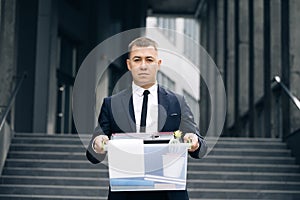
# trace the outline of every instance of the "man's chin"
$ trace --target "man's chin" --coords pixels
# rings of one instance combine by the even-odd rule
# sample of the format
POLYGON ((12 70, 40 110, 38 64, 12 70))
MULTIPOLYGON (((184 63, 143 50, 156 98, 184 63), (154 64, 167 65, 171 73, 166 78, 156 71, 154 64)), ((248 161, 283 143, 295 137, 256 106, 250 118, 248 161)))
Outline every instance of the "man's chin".
POLYGON ((141 82, 136 82, 137 85, 143 88, 147 88, 145 89, 149 88, 155 84, 155 82, 151 81, 143 82, 145 81, 141 82))

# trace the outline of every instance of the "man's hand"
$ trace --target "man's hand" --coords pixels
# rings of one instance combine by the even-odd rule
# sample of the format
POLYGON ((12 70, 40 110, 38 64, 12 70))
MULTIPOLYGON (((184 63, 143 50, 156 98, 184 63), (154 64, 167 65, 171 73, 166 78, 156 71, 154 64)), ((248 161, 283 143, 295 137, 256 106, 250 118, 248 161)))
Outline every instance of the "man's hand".
POLYGON ((105 152, 104 145, 106 145, 108 143, 109 139, 107 135, 100 135, 96 137, 95 138, 93 142, 93 148, 96 153, 100 154, 104 154, 105 152))
POLYGON ((184 143, 190 143, 190 147, 188 151, 191 152, 192 152, 196 151, 199 147, 200 145, 198 140, 198 136, 196 134, 192 133, 186 133, 184 137, 183 136, 184 143))

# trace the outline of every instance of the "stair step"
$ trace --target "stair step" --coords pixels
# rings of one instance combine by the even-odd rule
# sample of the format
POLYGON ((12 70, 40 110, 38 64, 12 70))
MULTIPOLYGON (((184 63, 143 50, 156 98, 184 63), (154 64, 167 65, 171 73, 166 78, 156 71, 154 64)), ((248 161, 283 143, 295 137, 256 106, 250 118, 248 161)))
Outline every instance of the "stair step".
POLYGON ((7 156, 7 158, 18 159, 47 159, 54 160, 52 159, 71 160, 87 160, 85 152, 53 152, 44 152, 26 151, 10 151, 7 156))
MULTIPOLYGON (((292 181, 291 182, 283 181, 259 181, 253 180, 255 181, 235 180, 217 180, 195 179, 189 179, 187 182, 187 188, 209 188, 232 189, 251 189, 274 190, 278 190, 282 189, 287 190, 300 190, 300 182, 296 182, 292 181)), ((0 179, 2 184, 22 184, 26 185, 30 184, 37 185, 51 185, 57 185, 80 186, 109 186, 109 178, 99 178, 91 177, 87 178, 79 177, 65 177, 47 176, 43 177, 29 176, 9 176, 5 175, 0 179)))
POLYGON ((198 162, 217 163, 229 163, 236 164, 234 163, 240 164, 244 163, 253 164, 295 164, 296 162, 295 158, 291 157, 268 156, 241 156, 235 155, 231 156, 221 155, 209 155, 207 156, 201 160, 190 159, 189 162, 198 162))
POLYGON ((13 138, 12 140, 12 144, 62 144, 77 145, 88 144, 89 140, 85 139, 86 140, 80 140, 80 138, 55 138, 43 137, 35 138, 29 137, 27 138, 13 138))
POLYGON ((280 143, 283 141, 279 138, 254 138, 238 137, 205 137, 205 140, 209 142, 224 141, 242 142, 254 142, 269 143, 276 142, 280 143))
MULTIPOLYGON (((235 142, 226 142, 222 141, 217 143, 212 147, 217 148, 230 148, 237 149, 243 148, 241 149, 248 148, 267 149, 287 149, 287 148, 286 144, 280 143, 267 144, 263 143, 245 142, 239 142, 241 143, 235 142)), ((211 143, 208 143, 208 146, 210 147, 211 143)))
POLYGON ((77 169, 57 168, 51 168, 33 167, 35 168, 27 167, 8 167, 10 168, 5 167, 3 170, 3 174, 6 175, 18 175, 22 176, 26 175, 35 176, 56 176, 77 177, 100 177, 98 178, 104 177, 108 177, 108 170, 106 169, 95 168, 93 169, 77 169))
MULTIPOLYGON (((244 189, 210 189, 206 188, 196 189, 193 188, 188 190, 190 198, 220 198, 224 197, 232 199, 245 199, 243 198, 249 199, 249 197, 253 199, 299 199, 300 191, 296 190, 278 190, 244 189)), ((0 190, 1 194, 10 194, 44 195, 72 195, 84 196, 88 199, 91 197, 106 196, 108 188, 99 186, 55 186, 27 185, 18 185, 13 184, 11 185, 7 184, 0 186, 0 190)))
MULTIPOLYGON (((20 194, 0 194, 0 200, 60 200, 64 199, 65 200, 85 200, 88 198, 85 196, 74 196, 68 195, 70 196, 64 195, 34 195, 28 194, 30 195, 20 194)), ((105 200, 108 198, 105 196, 100 197, 102 196, 96 197, 98 196, 92 197, 91 196, 87 199, 92 200, 105 200)))
MULTIPOLYGON (((217 148, 217 147, 213 149, 209 149, 209 151, 208 155, 228 155, 233 156, 231 155, 242 156, 269 156, 290 157, 292 152, 288 149, 273 149, 245 148, 241 148, 237 150, 238 149, 232 148, 217 148)), ((79 152, 81 153, 86 151, 85 147, 82 145, 59 144, 58 144, 11 144, 10 149, 10 151, 25 151, 46 152, 70 152, 74 153, 79 152)))
MULTIPOLYGON (((92 135, 93 134, 79 134, 81 135, 75 134, 55 134, 35 133, 15 133, 15 138, 56 138, 61 139, 65 138, 70 139, 74 138, 78 139, 79 138, 85 140, 90 139, 92 135)), ((276 142, 280 143, 283 141, 279 138, 254 138, 236 137, 205 137, 206 141, 210 142, 223 141, 243 142, 254 142, 269 143, 276 142)))
POLYGON ((78 145, 60 144, 54 144, 56 145, 50 144, 14 144, 12 143, 10 147, 10 151, 28 151, 47 152, 51 152, 55 151, 64 152, 85 152, 86 150, 83 145, 78 145))
MULTIPOLYGON (((219 156, 209 155, 204 158, 205 159, 200 160, 194 159, 189 158, 189 162, 196 162, 219 163, 246 163, 253 164, 257 163, 264 164, 295 164, 295 158, 289 157, 278 157, 256 156, 229 156, 223 155, 219 156)), ((86 160, 86 157, 85 152, 77 152, 73 153, 67 152, 46 152, 24 151, 10 151, 7 157, 7 158, 12 159, 48 159, 52 160, 52 159, 75 160, 86 160)))
POLYGON ((109 185, 109 181, 108 177, 104 178, 94 177, 74 177, 54 176, 20 176, 12 175, 14 176, 9 175, 5 175, 0 178, 2 184, 22 184, 26 185, 30 184, 37 185, 60 185, 81 186, 107 186, 109 185))
POLYGON ((232 180, 222 180, 224 181, 216 180, 208 180, 202 179, 204 180, 188 180, 188 188, 193 189, 193 188, 214 189, 218 189, 216 188, 223 189, 241 189, 272 190, 283 190, 300 191, 300 182, 288 182, 282 181, 284 182, 274 181, 258 181, 232 180))
MULTIPOLYGON (((189 194, 191 200, 252 199, 300 199, 300 179, 299 166, 295 164, 295 158, 291 157, 291 152, 280 139, 266 138, 222 138, 206 137, 209 148, 209 153, 203 160, 189 158, 187 186, 189 194)), ((76 134, 62 135, 28 134, 16 134, 12 141, 0 181, 0 200, 20 199, 31 200, 40 199, 44 200, 65 199, 73 200, 86 199, 107 199, 107 195, 109 182, 107 166, 100 164, 94 165, 87 160, 85 155, 86 147, 91 139, 91 134, 77 136, 76 134)))
MULTIPOLYGON (((296 181, 300 182, 300 173, 294 173, 288 172, 284 173, 256 172, 226 172, 222 170, 220 171, 192 171, 188 170, 188 179, 200 179, 223 180, 247 180, 278 181, 296 181)), ((14 175, 27 176, 25 175, 34 176, 53 176, 74 177, 78 177, 87 178, 91 177, 108 178, 108 169, 77 169, 55 168, 33 168, 25 167, 21 168, 11 167, 9 168, 4 168, 3 174, 8 175, 14 175)))
POLYGON ((241 171, 264 172, 290 172, 294 173, 299 172, 299 166, 297 165, 287 165, 259 164, 234 164, 228 163, 230 164, 224 163, 189 163, 188 166, 190 170, 196 170, 215 171, 213 170, 222 171, 220 170, 229 171, 236 171, 234 172, 241 171))
POLYGON ((87 200, 89 197, 104 196, 106 195, 108 190, 108 186, 78 186, 56 185, 38 185, 10 184, 3 184, 1 185, 0 186, 0 193, 3 194, 25 194, 30 195, 28 194, 35 195, 69 195, 73 196, 75 195, 82 196, 86 196, 87 200))
POLYGON ((298 173, 285 172, 281 173, 275 172, 237 172, 231 171, 227 172, 223 171, 188 171, 188 179, 200 179, 221 180, 246 180, 267 181, 291 181, 300 182, 300 174, 298 173))
POLYGON ((37 133, 15 133, 14 138, 56 138, 61 139, 65 138, 69 139, 76 138, 76 139, 81 138, 86 138, 86 139, 91 137, 91 135, 89 134, 83 135, 82 133, 80 136, 76 133, 77 134, 53 134, 37 133))
POLYGON ((217 198, 236 199, 299 199, 300 195, 300 191, 295 190, 291 191, 283 190, 264 190, 238 189, 188 189, 190 198, 197 198, 201 197, 201 199, 204 198, 217 198))
MULTIPOLYGON (((224 140, 220 140, 216 142, 214 141, 207 141, 207 144, 212 147, 213 144, 215 149, 216 148, 222 148, 226 147, 233 148, 250 148, 271 149, 287 149, 287 147, 285 143, 279 142, 272 142, 268 143, 257 141, 238 141, 224 140)), ((70 145, 82 145, 82 144, 86 145, 90 142, 88 138, 77 138, 73 137, 69 138, 55 138, 52 136, 49 137, 45 136, 43 137, 34 138, 30 137, 25 137, 15 138, 12 140, 12 144, 35 144, 46 145, 44 144, 53 145, 57 144, 70 145)))
POLYGON ((290 157, 291 155, 291 150, 287 149, 250 149, 240 149, 222 148, 214 148, 213 150, 209 149, 208 155, 221 155, 234 156, 232 155, 239 156, 271 156, 286 157, 290 157))
MULTIPOLYGON (((192 163, 188 163, 188 169, 192 170, 211 171, 222 171, 220 170, 229 171, 243 171, 266 172, 299 172, 299 166, 290 164, 276 164, 278 165, 270 164, 243 164, 245 163, 240 164, 234 163, 236 164, 228 163, 212 163, 200 162, 198 163, 194 162, 192 163)), ((85 160, 62 160, 38 159, 40 160, 32 159, 10 159, 10 158, 6 160, 5 167, 36 167, 55 168, 59 167, 60 168, 87 168, 85 169, 92 168, 92 169, 99 168, 107 168, 103 165, 94 165, 89 162, 85 160)))
POLYGON ((8 167, 36 167, 53 168, 57 168, 57 167, 70 169, 71 168, 83 168, 87 169, 106 168, 106 166, 104 165, 95 165, 91 163, 86 160, 64 160, 52 159, 54 160, 46 159, 38 159, 40 160, 32 159, 7 159, 6 162, 5 166, 8 167))

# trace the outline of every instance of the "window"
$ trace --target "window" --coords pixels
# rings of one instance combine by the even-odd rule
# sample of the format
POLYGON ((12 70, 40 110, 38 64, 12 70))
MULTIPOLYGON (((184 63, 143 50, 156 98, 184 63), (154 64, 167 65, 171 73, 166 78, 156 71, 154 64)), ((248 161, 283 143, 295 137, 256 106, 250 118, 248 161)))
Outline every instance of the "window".
POLYGON ((185 38, 184 47, 184 54, 196 65, 200 64, 199 63, 199 50, 196 44, 199 43, 199 25, 196 20, 192 19, 184 19, 184 34, 189 37, 189 39, 185 38))
POLYGON ((157 27, 160 28, 164 29, 163 32, 163 33, 166 37, 167 38, 174 44, 176 43, 176 35, 174 31, 177 29, 176 28, 176 18, 170 18, 162 17, 158 17, 157 20, 157 27), (169 31, 168 29, 173 30, 173 31, 169 31))
POLYGON ((191 94, 184 90, 183 89, 183 94, 188 104, 189 105, 192 112, 193 113, 195 122, 198 124, 200 118, 200 114, 199 103, 191 94))
POLYGON ((167 76, 163 73, 159 71, 157 74, 157 78, 158 84, 159 84, 163 87, 173 91, 175 90, 175 82, 172 80, 167 76))

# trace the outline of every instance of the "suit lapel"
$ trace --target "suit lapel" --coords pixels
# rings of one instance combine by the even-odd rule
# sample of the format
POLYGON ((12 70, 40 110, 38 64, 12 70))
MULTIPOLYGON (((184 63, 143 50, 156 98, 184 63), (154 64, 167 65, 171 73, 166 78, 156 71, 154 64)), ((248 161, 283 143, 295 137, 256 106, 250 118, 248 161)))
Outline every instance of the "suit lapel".
POLYGON ((168 108, 169 104, 168 101, 168 96, 164 88, 158 87, 158 131, 160 131, 162 130, 167 118, 168 108))
MULTIPOLYGON (((119 113, 124 116, 127 120, 129 125, 124 131, 129 132, 136 132, 136 126, 134 110, 132 94, 132 91, 133 90, 129 89, 121 95, 121 100, 122 106, 117 108, 123 109, 118 112, 119 113)), ((169 103, 168 102, 168 95, 166 91, 162 87, 158 86, 158 131, 162 130, 165 124, 167 117, 169 103)))
POLYGON ((121 98, 123 106, 122 105, 123 111, 123 113, 126 113, 126 117, 128 120, 130 128, 128 132, 136 132, 136 130, 135 117, 133 104, 132 91, 131 89, 128 89, 124 94, 122 98, 121 98))

